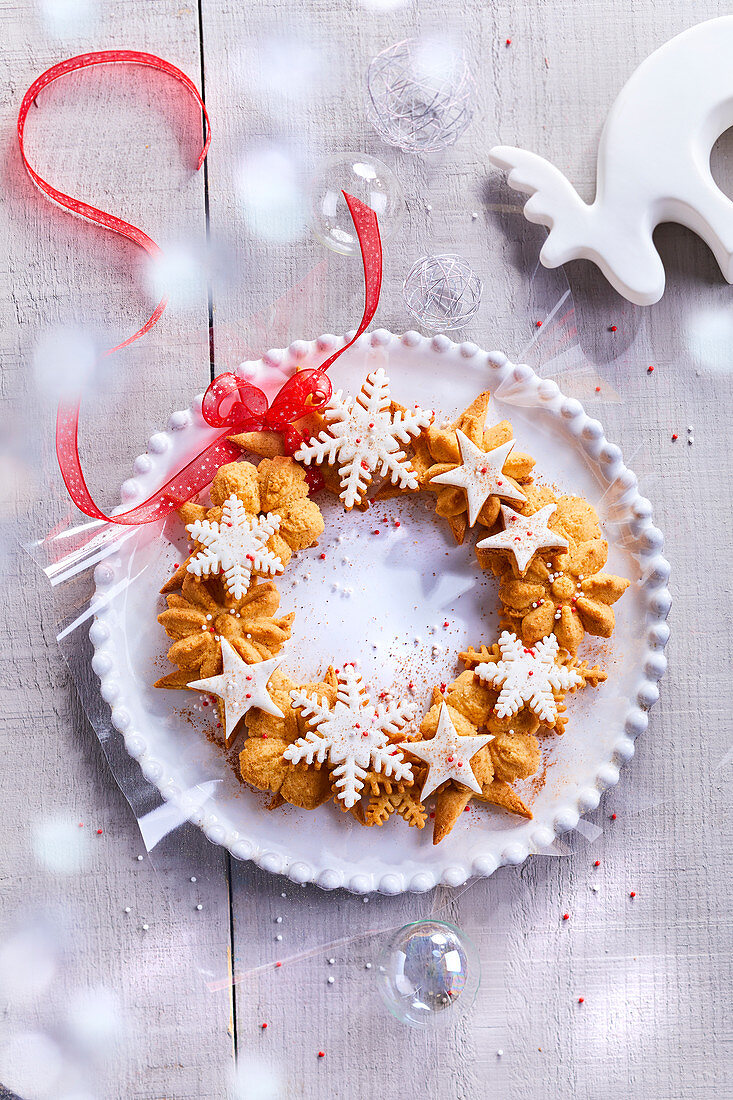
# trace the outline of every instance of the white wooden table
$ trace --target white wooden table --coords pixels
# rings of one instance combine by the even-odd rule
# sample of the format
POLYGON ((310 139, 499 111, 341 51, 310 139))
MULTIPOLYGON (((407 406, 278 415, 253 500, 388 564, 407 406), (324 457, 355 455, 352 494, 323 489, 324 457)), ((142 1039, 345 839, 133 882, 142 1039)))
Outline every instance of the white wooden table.
MULTIPOLYGON (((677 226, 657 234, 668 271, 668 291, 660 304, 644 312, 621 301, 583 264, 568 270, 578 309, 580 340, 603 388, 596 409, 652 498, 674 570, 670 673, 635 758, 589 820, 603 831, 595 841, 573 835, 563 857, 534 859, 451 896, 362 899, 295 886, 230 860, 194 833, 184 860, 148 862, 130 808, 114 784, 57 649, 52 595, 23 552, 5 554, 0 911, 0 1080, 24 1097, 213 1100, 228 1096, 237 1056, 247 1082, 237 1095, 264 1097, 268 1068, 280 1075, 282 1097, 367 1099, 372 1097, 693 1098, 733 1095, 731 1036, 731 705, 731 341, 710 337, 711 321, 729 317, 731 296, 705 246, 677 226), (476 1007, 456 1028, 424 1034, 406 1030, 383 1011, 364 965, 375 957, 379 936, 320 950, 275 972, 270 967, 216 994, 204 982, 272 960, 274 936, 281 933, 283 958, 368 929, 388 928, 433 910, 471 930, 482 953, 484 979, 476 1007), (48 868, 48 838, 85 825, 81 866, 63 873, 48 868), (71 1040, 87 1079, 53 1079, 53 1042, 68 1054, 71 1040), (15 958, 27 978, 8 986, 15 958)), ((519 249, 499 228, 504 191, 487 167, 486 150, 498 141, 534 148, 567 171, 586 198, 593 194, 596 142, 607 109, 632 70, 651 50, 694 22, 730 11, 717 2, 484 3, 395 3, 307 0, 119 0, 77 5, 0 1, 4 84, 0 360, 8 421, 3 459, 5 541, 41 535, 67 513, 52 461, 53 400, 40 396, 33 377, 33 349, 53 325, 86 324, 107 344, 134 331, 151 309, 143 262, 134 247, 71 218, 40 198, 22 172, 13 135, 22 91, 50 64, 74 53, 114 47, 150 50, 180 66, 204 90, 215 133, 206 173, 193 174, 196 140, 184 95, 159 76, 104 71, 72 77, 47 94, 29 125, 29 149, 56 184, 141 225, 160 243, 180 242, 199 255, 208 231, 227 261, 209 284, 202 275, 147 338, 113 360, 85 422, 85 454, 98 493, 119 483, 148 436, 219 371, 295 339, 351 328, 360 310, 358 268, 324 251, 307 230, 288 242, 266 242, 249 228, 236 190, 244 155, 275 142, 292 156, 298 184, 326 154, 364 149, 385 159, 401 179, 409 211, 400 235, 386 250, 387 275, 378 322, 399 331, 409 325, 398 291, 408 265, 426 249, 454 249, 471 259, 488 285, 483 307, 466 337, 517 356, 532 336, 512 318, 517 253, 538 248, 538 233, 515 218, 519 249), (429 163, 381 146, 364 117, 363 79, 368 60, 389 42, 438 27, 465 39, 480 87, 481 116, 453 151, 429 163), (293 53, 278 73, 286 39, 293 53)), ((730 190, 733 146, 724 138, 713 156, 718 176, 730 190)))

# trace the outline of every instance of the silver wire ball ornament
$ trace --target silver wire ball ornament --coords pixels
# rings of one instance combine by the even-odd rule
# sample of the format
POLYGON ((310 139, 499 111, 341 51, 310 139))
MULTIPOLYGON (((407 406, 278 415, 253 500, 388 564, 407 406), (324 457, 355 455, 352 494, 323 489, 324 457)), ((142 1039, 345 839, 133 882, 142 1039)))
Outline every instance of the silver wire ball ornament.
POLYGON ((422 326, 432 331, 442 331, 462 328, 472 320, 479 308, 482 294, 482 282, 467 262, 459 256, 451 254, 424 256, 414 264, 403 283, 403 297, 406 307, 422 326))
POLYGON ((473 120, 476 87, 464 54, 442 41, 431 39, 408 39, 387 48, 373 59, 367 72, 368 110, 369 119, 381 138, 389 144, 408 152, 433 152, 454 144, 473 120))

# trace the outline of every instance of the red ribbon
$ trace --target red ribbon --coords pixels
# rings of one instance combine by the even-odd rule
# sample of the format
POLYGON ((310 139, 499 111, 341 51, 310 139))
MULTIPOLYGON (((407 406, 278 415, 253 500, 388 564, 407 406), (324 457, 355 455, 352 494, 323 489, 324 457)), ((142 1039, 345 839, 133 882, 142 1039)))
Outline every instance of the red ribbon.
MULTIPOLYGON (((116 63, 139 64, 162 72, 179 81, 195 100, 204 115, 206 132, 204 145, 198 159, 197 170, 203 165, 211 140, 209 117, 204 103, 196 87, 189 77, 176 67, 155 55, 137 51, 111 50, 80 55, 70 58, 51 67, 35 80, 24 95, 18 115, 17 130, 20 153, 25 168, 33 182, 51 200, 76 214, 123 236, 136 243, 155 259, 162 255, 159 246, 138 227, 60 191, 47 182, 29 163, 24 149, 24 129, 29 110, 39 93, 56 80, 72 72, 97 65, 116 63)), ((167 296, 163 296, 145 325, 129 338, 105 354, 110 354, 129 345, 150 330, 161 316, 167 305, 167 296)))
MULTIPOLYGON (((69 494, 78 508, 92 518, 130 526, 161 519, 210 483, 218 467, 239 457, 242 451, 226 438, 239 432, 272 430, 283 433, 286 452, 293 453, 303 438, 292 425, 308 413, 323 410, 332 393, 331 384, 325 371, 366 330, 376 311, 381 289, 382 250, 376 213, 363 203, 344 192, 360 244, 365 278, 365 304, 361 322, 352 339, 317 368, 299 372, 287 381, 269 406, 264 392, 230 372, 220 375, 209 385, 202 403, 202 416, 211 427, 223 429, 214 440, 146 501, 125 513, 109 516, 99 509, 90 495, 83 473, 78 450, 79 402, 58 405, 55 446, 60 469, 69 494)), ((60 205, 141 245, 153 258, 162 255, 156 243, 137 227, 55 189, 31 167, 24 153, 24 126, 32 101, 48 84, 69 72, 99 64, 127 62, 145 65, 178 79, 201 106, 206 122, 206 138, 197 166, 202 166, 210 143, 210 127, 205 105, 191 80, 177 68, 154 55, 132 51, 105 51, 75 57, 50 68, 33 83, 23 98, 18 119, 18 139, 23 162, 31 178, 44 194, 60 205)), ((121 349, 148 332, 162 315, 168 301, 164 296, 142 329, 105 354, 121 349)), ((312 488, 318 483, 311 477, 312 488)))

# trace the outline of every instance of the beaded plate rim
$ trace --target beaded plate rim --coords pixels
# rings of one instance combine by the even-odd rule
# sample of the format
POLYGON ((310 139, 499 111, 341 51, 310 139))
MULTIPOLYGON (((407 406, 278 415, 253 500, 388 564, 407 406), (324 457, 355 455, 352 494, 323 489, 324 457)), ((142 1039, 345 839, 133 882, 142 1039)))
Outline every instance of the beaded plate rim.
MULTIPOLYGON (((109 560, 96 566, 94 602, 98 610, 89 632, 94 651, 91 665, 100 682, 101 695, 110 704, 112 725, 122 734, 128 753, 137 760, 146 779, 190 821, 202 828, 209 840, 226 848, 235 858, 251 860, 268 872, 285 875, 298 884, 313 883, 326 890, 342 888, 357 894, 424 892, 438 885, 459 886, 473 878, 489 876, 502 865, 520 865, 529 856, 549 846, 556 836, 576 828, 581 815, 598 807, 602 792, 618 783, 621 766, 634 756, 634 740, 648 727, 648 712, 659 697, 658 683, 668 667, 664 651, 670 634, 667 619, 672 603, 668 585, 670 566, 663 554, 663 533, 652 523, 653 505, 639 493, 637 476, 625 466, 620 448, 607 440, 602 424, 587 414, 579 400, 565 397, 554 380, 541 378, 526 364, 515 365, 500 351, 485 352, 469 341, 457 344, 444 335, 427 337, 411 330, 399 335, 380 328, 361 336, 354 347, 387 347, 395 341, 408 348, 485 361, 492 392, 505 381, 521 385, 542 409, 561 419, 608 486, 618 484, 628 496, 629 526, 639 546, 638 557, 643 564, 641 588, 646 604, 646 647, 642 663, 643 677, 624 717, 623 736, 616 741, 611 758, 597 769, 594 781, 558 803, 551 829, 540 825, 526 842, 508 842, 498 854, 491 850, 472 858, 470 865, 457 865, 454 859, 434 870, 380 874, 356 870, 350 876, 317 860, 292 862, 236 829, 224 827, 215 815, 187 805, 165 762, 156 757, 144 734, 134 728, 121 691, 111 628, 106 620, 113 611, 113 602, 104 595, 119 579, 114 565, 109 560)), ((202 395, 196 396, 188 409, 172 413, 166 430, 150 436, 147 452, 135 459, 133 476, 121 485, 122 507, 128 508, 145 498, 162 480, 196 428, 201 435, 210 430, 201 417, 202 395)), ((258 361, 243 363, 238 370, 252 380, 260 373, 282 372, 283 380, 310 354, 329 354, 346 343, 352 333, 341 339, 328 333, 312 341, 296 341, 286 349, 271 349, 258 361)))

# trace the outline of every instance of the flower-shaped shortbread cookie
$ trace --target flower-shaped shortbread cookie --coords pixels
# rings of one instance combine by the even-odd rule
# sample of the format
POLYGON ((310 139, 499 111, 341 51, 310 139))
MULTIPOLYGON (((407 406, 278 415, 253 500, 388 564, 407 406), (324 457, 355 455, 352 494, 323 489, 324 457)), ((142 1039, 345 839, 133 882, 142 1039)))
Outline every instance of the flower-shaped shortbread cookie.
POLYGON ((271 791, 273 796, 268 807, 272 809, 287 802, 305 809, 314 810, 332 797, 332 787, 328 768, 302 763, 292 765, 283 755, 287 748, 308 732, 309 723, 299 710, 292 707, 291 691, 298 689, 325 699, 331 704, 335 703, 338 687, 336 673, 329 667, 323 682, 298 685, 278 670, 274 674, 270 682, 270 697, 283 713, 281 718, 258 709, 251 710, 245 718, 248 736, 239 758, 241 775, 244 780, 259 789, 271 791))
POLYGON ((519 635, 530 646, 554 632, 561 647, 571 654, 576 654, 585 633, 606 638, 611 636, 616 621, 612 607, 628 586, 629 580, 603 571, 608 555, 608 543, 602 538, 598 517, 591 505, 580 497, 556 496, 550 489, 532 486, 527 493, 527 503, 520 509, 525 516, 533 514, 549 502, 558 504, 548 526, 565 536, 570 544, 567 551, 542 551, 535 556, 523 576, 519 575, 513 558, 493 551, 476 550, 481 568, 490 568, 500 577, 499 596, 503 611, 502 624, 519 635))
POLYGON ((168 608, 157 617, 173 643, 168 652, 168 659, 179 669, 157 681, 157 687, 184 688, 191 681, 218 675, 222 670, 220 637, 224 637, 244 660, 251 664, 275 656, 290 636, 294 614, 276 617, 280 599, 278 591, 272 582, 254 582, 243 598, 236 600, 228 594, 218 578, 206 580, 186 573, 180 593, 167 593, 168 608))

